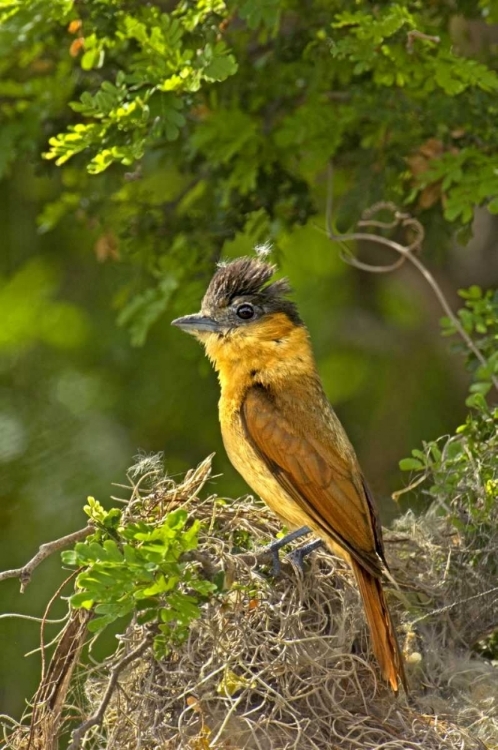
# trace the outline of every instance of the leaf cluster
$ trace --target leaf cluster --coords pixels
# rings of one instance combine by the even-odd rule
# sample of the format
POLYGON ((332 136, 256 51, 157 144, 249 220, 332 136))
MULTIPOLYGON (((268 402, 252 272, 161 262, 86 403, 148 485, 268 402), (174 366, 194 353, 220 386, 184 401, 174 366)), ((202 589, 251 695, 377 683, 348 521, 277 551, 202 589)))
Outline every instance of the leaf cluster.
POLYGON ((89 624, 90 631, 99 632, 118 619, 135 614, 138 625, 149 624, 154 627, 154 648, 158 657, 166 655, 173 646, 179 644, 187 637, 191 623, 200 616, 202 604, 218 587, 202 575, 197 564, 184 559, 184 554, 197 548, 199 521, 189 522, 187 511, 180 509, 170 512, 162 520, 148 521, 126 521, 117 507, 107 512, 98 501, 90 497, 84 510, 99 530, 84 541, 77 543, 73 549, 62 553, 63 564, 80 568, 76 581, 76 592, 70 599, 71 607, 91 610, 95 615, 89 624))
POLYGON ((475 543, 472 552, 477 562, 481 553, 486 553, 486 539, 496 528, 496 493, 498 489, 498 409, 488 409, 482 408, 469 415, 465 423, 458 428, 454 436, 424 443, 423 450, 418 449, 412 450, 412 457, 400 461, 400 467, 405 470, 422 472, 431 483, 427 492, 439 509, 463 535, 474 535, 480 539, 481 544, 475 543))
POLYGON ((181 3, 169 14, 161 12, 157 6, 142 6, 133 14, 116 4, 104 27, 94 31, 92 17, 81 19, 82 28, 90 27, 91 34, 84 37, 81 67, 83 71, 100 70, 106 65, 118 68, 114 82, 104 79, 93 94, 85 90, 78 101, 70 102, 70 107, 88 121, 69 126, 68 130, 49 139, 50 148, 45 156, 61 165, 83 150, 92 155, 87 167, 90 174, 98 174, 115 162, 130 165, 143 157, 146 149, 163 140, 176 141, 185 122, 183 111, 188 103, 190 94, 199 90, 202 84, 222 81, 237 71, 237 65, 223 40, 216 41, 215 24, 224 5, 218 0, 199 4, 195 13, 187 3, 181 3))
POLYGON ((253 244, 270 239, 282 247, 290 231, 323 208, 325 196, 319 187, 328 161, 333 160, 337 177, 338 222, 350 226, 365 207, 378 200, 392 200, 418 214, 428 230, 428 245, 443 246, 456 228, 469 227, 476 204, 497 212, 497 56, 490 44, 478 53, 465 44, 466 22, 493 20, 490 3, 472 4, 464 0, 423 4, 410 0, 387 3, 316 2, 308 8, 292 0, 185 0, 169 8, 158 2, 137 5, 126 0, 108 0, 87 4, 21 0, 0 10, 0 173, 8 170, 17 156, 42 152, 60 166, 60 191, 46 203, 39 218, 40 231, 49 231, 59 222, 70 218, 95 229, 102 258, 126 260, 134 270, 114 300, 120 320, 138 345, 170 302, 179 283, 205 269, 226 250, 244 252, 253 244))
MULTIPOLYGON (((486 395, 495 387, 498 370, 498 358, 496 344, 498 337, 498 293, 491 291, 485 292, 475 285, 466 290, 460 290, 459 294, 465 301, 464 307, 458 311, 458 317, 465 331, 472 339, 480 358, 462 342, 455 347, 465 354, 468 367, 472 374, 469 396, 465 402, 471 409, 464 424, 457 428, 455 435, 424 443, 422 449, 413 449, 411 457, 400 460, 400 468, 405 471, 418 472, 421 478, 412 484, 417 487, 423 480, 431 482, 426 492, 440 512, 445 515, 464 537, 472 535, 474 542, 470 553, 475 564, 479 564, 482 556, 489 552, 487 540, 496 528, 497 520, 496 494, 498 490, 498 407, 487 404, 486 395)), ((443 335, 456 335, 455 323, 448 318, 442 318, 443 335)))
MULTIPOLYGON (((494 290, 483 291, 479 286, 473 285, 466 290, 460 290, 459 295, 465 302, 464 306, 458 311, 458 318, 465 331, 471 336, 478 351, 481 355, 481 359, 477 358, 476 353, 468 349, 464 343, 459 342, 454 345, 455 350, 465 355, 467 368, 472 373, 472 382, 470 386, 470 395, 466 402, 468 407, 475 407, 479 409, 486 409, 486 403, 484 399, 493 386, 493 378, 498 377, 498 292, 494 290)), ((457 333, 453 321, 447 317, 441 319, 442 335, 453 336, 457 333)))

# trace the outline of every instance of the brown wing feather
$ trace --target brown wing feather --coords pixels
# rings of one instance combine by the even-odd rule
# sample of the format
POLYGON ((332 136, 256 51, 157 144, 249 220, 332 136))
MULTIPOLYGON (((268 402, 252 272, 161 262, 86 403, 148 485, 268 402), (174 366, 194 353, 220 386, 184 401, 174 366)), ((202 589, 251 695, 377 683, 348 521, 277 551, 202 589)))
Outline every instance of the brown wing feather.
MULTIPOLYGON (((264 388, 254 387, 249 390, 242 408, 242 420, 248 439, 282 487, 323 532, 324 536, 332 539, 350 554, 352 567, 359 587, 372 637, 373 647, 384 677, 396 693, 400 682, 407 689, 402 656, 380 578, 385 563, 380 526, 374 503, 352 453, 343 447, 349 445, 344 435, 338 440, 334 430, 343 430, 339 423, 329 424, 318 436, 313 428, 313 415, 300 414, 301 419, 290 421, 285 415, 285 408, 278 408, 264 388), (337 446, 343 440, 342 455, 337 446)), ((320 425, 327 424, 327 419, 320 419, 320 425)))
POLYGON ((353 556, 358 562, 375 576, 381 575, 383 556, 382 544, 374 509, 367 496, 359 468, 340 454, 336 447, 332 432, 328 441, 318 440, 310 431, 306 432, 306 425, 291 423, 262 388, 254 387, 249 390, 242 408, 242 420, 251 443, 270 469, 280 484, 293 499, 310 517, 323 532, 353 556))

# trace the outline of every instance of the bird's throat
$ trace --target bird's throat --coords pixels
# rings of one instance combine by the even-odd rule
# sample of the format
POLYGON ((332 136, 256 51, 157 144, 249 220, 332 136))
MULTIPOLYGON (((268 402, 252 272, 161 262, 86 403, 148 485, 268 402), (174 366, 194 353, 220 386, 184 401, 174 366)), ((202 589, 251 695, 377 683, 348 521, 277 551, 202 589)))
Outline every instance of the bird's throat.
POLYGON ((296 378, 315 373, 316 369, 307 330, 303 325, 296 326, 285 316, 274 316, 269 320, 236 331, 223 337, 210 337, 204 342, 207 354, 218 373, 222 398, 235 403, 241 401, 248 388, 256 384, 272 388, 285 387, 285 383, 296 378))

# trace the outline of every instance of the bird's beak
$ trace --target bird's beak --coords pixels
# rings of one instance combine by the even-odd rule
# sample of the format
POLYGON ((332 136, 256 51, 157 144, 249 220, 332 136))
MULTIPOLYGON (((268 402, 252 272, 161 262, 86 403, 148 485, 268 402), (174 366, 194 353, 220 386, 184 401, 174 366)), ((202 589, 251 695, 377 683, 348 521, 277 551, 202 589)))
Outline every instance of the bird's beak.
POLYGON ((172 321, 171 325, 173 325, 189 333, 194 334, 201 332, 212 333, 219 333, 222 328, 218 322, 207 316, 197 313, 178 318, 172 321))

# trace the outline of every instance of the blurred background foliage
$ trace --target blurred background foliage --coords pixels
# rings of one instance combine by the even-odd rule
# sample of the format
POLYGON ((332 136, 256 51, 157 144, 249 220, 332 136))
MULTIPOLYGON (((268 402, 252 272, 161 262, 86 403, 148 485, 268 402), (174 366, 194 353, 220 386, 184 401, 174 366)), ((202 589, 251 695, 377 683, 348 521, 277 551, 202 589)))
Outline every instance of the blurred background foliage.
MULTIPOLYGON (((173 316, 196 311, 216 260, 253 252, 254 244, 271 240, 280 270, 290 277, 302 315, 309 326, 325 387, 352 439, 387 522, 397 511, 388 495, 403 483, 397 462, 421 442, 451 433, 464 419, 468 374, 438 334, 439 306, 422 280, 408 267, 391 276, 370 275, 347 267, 324 232, 328 162, 334 164, 334 223, 342 231, 352 228, 365 208, 380 200, 392 200, 415 215, 426 227, 425 259, 455 307, 459 286, 493 287, 498 279, 496 236, 498 205, 498 30, 498 7, 494 0, 414 2, 251 0, 141 3, 137 0, 1 0, 0 9, 0 449, 2 500, 0 507, 0 570, 21 565, 41 543, 84 525, 82 507, 88 493, 109 504, 137 451, 163 451, 168 472, 180 474, 214 449, 220 478, 211 489, 231 497, 247 490, 225 458, 216 421, 217 383, 199 346, 168 326, 173 316)), ((33 622, 0 619, 0 711, 17 713, 38 682, 39 656, 21 657, 38 642, 38 626, 33 622)), ((28 593, 20 598, 17 581, 2 584, 2 610, 39 614, 62 578, 57 559, 38 570, 28 593)), ((361 256, 386 263, 386 251, 362 246, 361 256)))

